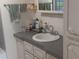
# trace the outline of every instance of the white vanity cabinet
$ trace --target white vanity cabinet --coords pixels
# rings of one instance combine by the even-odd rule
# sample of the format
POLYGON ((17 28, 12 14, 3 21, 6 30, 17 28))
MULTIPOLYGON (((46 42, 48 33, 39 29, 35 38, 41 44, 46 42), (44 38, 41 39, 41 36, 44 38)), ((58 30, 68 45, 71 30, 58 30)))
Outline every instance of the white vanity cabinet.
POLYGON ((24 55, 24 59, 33 59, 33 55, 26 51, 24 52, 25 54, 24 55))
POLYGON ((24 48, 23 41, 17 38, 16 38, 17 50, 18 55, 18 59, 24 59, 24 48))
POLYGON ((32 54, 33 54, 33 45, 32 45, 29 43, 25 41, 24 42, 24 51, 26 51, 32 54))
POLYGON ((24 41, 24 50, 31 54, 32 54, 34 59, 46 59, 46 56, 45 53, 46 55, 45 51, 42 50, 34 46, 29 43, 24 41))
POLYGON ((23 41, 20 39, 16 39, 17 45, 18 57, 18 59, 57 59, 55 57, 47 53, 43 50, 42 50, 39 48, 38 48, 35 46, 25 41, 23 41))
POLYGON ((42 52, 42 51, 34 47, 36 47, 25 41, 24 42, 25 59, 42 59, 42 57, 41 57, 43 55, 43 53, 39 53, 42 52), (41 55, 41 56, 40 55, 41 55))

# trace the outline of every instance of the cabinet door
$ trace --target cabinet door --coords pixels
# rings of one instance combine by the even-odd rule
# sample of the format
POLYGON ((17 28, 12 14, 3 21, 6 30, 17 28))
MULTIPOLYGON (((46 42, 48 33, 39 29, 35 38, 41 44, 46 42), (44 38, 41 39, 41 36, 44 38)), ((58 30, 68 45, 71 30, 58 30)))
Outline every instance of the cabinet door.
POLYGON ((19 39, 17 39, 17 47, 18 55, 18 59, 24 59, 24 50, 23 45, 23 41, 22 41, 19 39))
POLYGON ((29 52, 29 53, 33 54, 33 45, 32 45, 29 43, 24 41, 24 50, 29 52))
POLYGON ((25 52, 25 58, 23 59, 33 59, 33 55, 27 52, 25 52))
POLYGON ((48 54, 47 54, 47 59, 55 59, 57 58, 52 55, 48 54))
POLYGON ((34 56, 36 56, 40 59, 46 59, 46 52, 36 47, 34 47, 34 56))

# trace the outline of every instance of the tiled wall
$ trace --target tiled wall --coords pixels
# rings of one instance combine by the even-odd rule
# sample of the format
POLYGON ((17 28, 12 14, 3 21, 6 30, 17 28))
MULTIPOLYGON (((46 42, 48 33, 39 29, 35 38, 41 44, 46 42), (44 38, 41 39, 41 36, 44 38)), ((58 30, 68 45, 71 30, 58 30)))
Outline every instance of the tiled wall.
POLYGON ((36 17, 37 17, 43 21, 44 22, 48 22, 49 25, 53 25, 55 30, 56 30, 62 35, 63 35, 63 31, 64 31, 63 27, 64 23, 64 18, 62 17, 53 17, 55 16, 49 17, 45 16, 41 16, 41 13, 36 13, 36 17))
POLYGON ((22 13, 21 14, 21 26, 27 26, 30 22, 31 24, 31 22, 33 18, 34 16, 35 18, 35 14, 27 11, 28 12, 22 13))
POLYGON ((21 16, 21 20, 22 24, 21 22, 22 26, 25 26, 29 24, 29 22, 30 24, 33 19, 34 18, 38 17, 40 19, 44 22, 48 22, 49 25, 53 25, 55 30, 57 30, 62 36, 63 34, 63 29, 64 31, 63 26, 64 22, 63 24, 64 18, 62 17, 56 17, 52 16, 54 17, 45 16, 41 16, 41 13, 37 12, 35 15, 35 13, 31 13, 27 12, 26 13, 22 13, 21 16))

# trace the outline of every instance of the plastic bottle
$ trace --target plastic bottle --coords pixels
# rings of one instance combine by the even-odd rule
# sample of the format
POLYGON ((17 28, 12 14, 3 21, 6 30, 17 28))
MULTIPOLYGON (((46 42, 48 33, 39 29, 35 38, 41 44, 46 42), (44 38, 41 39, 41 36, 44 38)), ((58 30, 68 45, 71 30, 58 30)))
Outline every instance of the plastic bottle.
POLYGON ((35 29, 36 27, 36 20, 33 20, 32 25, 32 29, 35 29))
POLYGON ((36 29, 39 29, 39 20, 40 19, 36 18, 36 27, 35 25, 36 29))

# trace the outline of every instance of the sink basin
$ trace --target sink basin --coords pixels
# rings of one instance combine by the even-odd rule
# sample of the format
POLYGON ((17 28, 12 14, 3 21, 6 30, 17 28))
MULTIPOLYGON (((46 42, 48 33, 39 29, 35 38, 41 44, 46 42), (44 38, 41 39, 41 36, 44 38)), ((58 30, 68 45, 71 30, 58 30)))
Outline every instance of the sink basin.
POLYGON ((40 42, 49 42, 54 41, 59 39, 61 37, 58 35, 53 35, 49 33, 38 33, 40 34, 36 34, 31 38, 34 40, 40 42))

